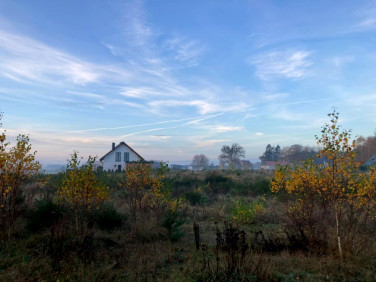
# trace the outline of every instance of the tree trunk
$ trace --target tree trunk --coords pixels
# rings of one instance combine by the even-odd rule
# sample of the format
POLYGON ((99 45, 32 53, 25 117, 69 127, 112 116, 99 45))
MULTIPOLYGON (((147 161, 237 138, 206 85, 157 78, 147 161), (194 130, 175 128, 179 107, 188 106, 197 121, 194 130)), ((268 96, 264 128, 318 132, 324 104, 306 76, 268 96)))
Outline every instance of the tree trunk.
POLYGON ((342 263, 343 257, 342 246, 341 242, 340 225, 338 213, 338 211, 335 211, 336 223, 337 242, 338 246, 339 256, 342 263))

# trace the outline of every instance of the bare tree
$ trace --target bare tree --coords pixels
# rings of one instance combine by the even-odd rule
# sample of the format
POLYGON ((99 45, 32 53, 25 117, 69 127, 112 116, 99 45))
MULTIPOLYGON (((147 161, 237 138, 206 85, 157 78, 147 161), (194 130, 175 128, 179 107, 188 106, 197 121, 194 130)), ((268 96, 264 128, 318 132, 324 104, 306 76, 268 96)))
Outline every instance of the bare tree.
POLYGON ((240 164, 240 158, 245 156, 245 151, 243 147, 236 143, 235 143, 231 145, 231 147, 227 145, 225 145, 221 148, 222 153, 219 157, 219 159, 221 166, 225 167, 234 168, 240 164))
POLYGON ((209 160, 204 154, 194 155, 192 162, 192 166, 194 169, 201 170, 205 169, 209 164, 209 160))
POLYGON ((315 158, 318 152, 318 149, 314 147, 308 146, 303 146, 299 144, 295 144, 290 146, 284 147, 281 153, 282 159, 284 161, 295 163, 304 161, 310 159, 315 158))
POLYGON ((356 143, 357 141, 357 146, 355 150, 356 154, 356 160, 359 162, 364 163, 368 161, 372 156, 376 155, 376 137, 370 136, 366 138, 362 136, 361 136, 357 138, 356 143))

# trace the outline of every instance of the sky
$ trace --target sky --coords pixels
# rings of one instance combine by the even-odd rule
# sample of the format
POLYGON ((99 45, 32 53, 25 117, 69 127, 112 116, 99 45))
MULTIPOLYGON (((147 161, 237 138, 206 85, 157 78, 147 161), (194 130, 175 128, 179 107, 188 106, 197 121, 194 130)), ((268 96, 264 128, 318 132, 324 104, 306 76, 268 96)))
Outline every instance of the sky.
POLYGON ((84 157, 91 155, 101 157, 111 149, 111 143, 124 141, 146 159, 174 162, 191 160, 195 154, 203 154, 216 161, 223 145, 238 143, 246 150, 245 159, 256 160, 263 152, 267 144, 285 146, 294 144, 315 145, 315 135, 328 120, 327 115, 335 107, 339 113, 343 128, 352 130, 353 136, 371 136, 376 128, 376 1, 291 1, 165 0, 161 1, 73 0, 57 1, 1 0, 0 5, 0 109, 4 114, 2 122, 8 137, 13 143, 18 134, 28 134, 38 159, 43 163, 64 163, 75 149, 84 157))

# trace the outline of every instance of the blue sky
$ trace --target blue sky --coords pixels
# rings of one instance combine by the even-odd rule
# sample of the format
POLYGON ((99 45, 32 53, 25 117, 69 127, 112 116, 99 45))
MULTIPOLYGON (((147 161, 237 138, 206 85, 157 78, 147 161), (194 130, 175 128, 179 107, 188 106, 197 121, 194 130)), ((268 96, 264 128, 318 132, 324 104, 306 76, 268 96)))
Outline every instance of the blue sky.
POLYGON ((45 163, 63 163, 75 149, 85 156, 91 154, 101 156, 108 152, 113 142, 125 141, 145 158, 172 162, 190 160, 196 154, 204 153, 211 159, 217 159, 223 145, 237 142, 246 149, 246 159, 257 159, 268 144, 285 146, 294 144, 315 145, 314 135, 319 132, 333 106, 340 112, 341 123, 355 135, 371 136, 376 128, 376 3, 372 1, 187 1, 183 0, 147 1, 26 1, 1 0, 0 5, 0 109, 4 112, 3 125, 12 141, 18 133, 29 134, 39 160, 45 163))

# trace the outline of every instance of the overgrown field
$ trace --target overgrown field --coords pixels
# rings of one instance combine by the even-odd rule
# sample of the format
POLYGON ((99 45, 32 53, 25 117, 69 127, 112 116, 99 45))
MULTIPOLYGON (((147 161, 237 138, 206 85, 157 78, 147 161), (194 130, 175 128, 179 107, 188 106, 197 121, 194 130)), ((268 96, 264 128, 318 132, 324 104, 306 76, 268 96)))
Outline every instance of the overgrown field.
POLYGON ((342 130, 338 124, 338 114, 334 111, 329 115, 330 123, 323 126, 321 133, 316 139, 321 148, 316 158, 279 167, 273 172, 246 170, 235 170, 231 164, 226 170, 206 171, 170 171, 164 163, 154 171, 150 163, 129 163, 125 172, 114 173, 92 170, 95 158, 89 157, 85 163, 74 151, 64 173, 49 176, 40 174, 40 165, 36 160, 27 136, 19 135, 16 146, 9 148, 4 132, 0 137, 0 281, 291 281, 295 280, 314 281, 376 281, 376 164, 362 165, 356 158, 356 142, 351 142, 349 131, 342 130))
MULTIPOLYGON (((178 207, 171 209, 165 206, 159 210, 145 202, 135 216, 131 213, 129 201, 130 193, 122 184, 126 174, 96 172, 95 177, 109 188, 109 197, 95 208, 89 210, 87 217, 87 230, 84 234, 77 230, 72 206, 59 200, 58 192, 67 174, 41 176, 34 181, 46 180, 43 185, 28 184, 27 190, 33 190, 33 200, 26 206, 12 228, 11 234, 2 240, 0 261, 0 281, 99 281, 254 281, 261 280, 280 281, 304 280, 308 281, 329 280, 376 281, 376 252, 374 236, 374 222, 369 222, 367 247, 354 254, 348 254, 341 262, 336 251, 336 242, 328 240, 324 245, 313 244, 300 234, 286 213, 286 206, 292 197, 284 192, 272 194, 269 187, 271 174, 253 171, 210 171, 204 172, 181 171, 177 172, 165 172, 163 182, 171 193, 171 199, 179 199, 178 207)), ((328 224, 327 228, 334 228, 328 224)))

